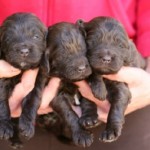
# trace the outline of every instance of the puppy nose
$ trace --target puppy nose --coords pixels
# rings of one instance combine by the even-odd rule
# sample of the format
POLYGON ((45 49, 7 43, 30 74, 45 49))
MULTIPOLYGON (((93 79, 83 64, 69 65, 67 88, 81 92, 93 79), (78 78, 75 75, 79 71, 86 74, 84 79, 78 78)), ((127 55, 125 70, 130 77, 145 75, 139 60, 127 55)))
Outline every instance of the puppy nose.
POLYGON ((23 49, 21 49, 20 52, 21 56, 25 57, 28 56, 29 52, 29 49, 25 48, 23 49))
POLYGON ((105 63, 110 63, 111 61, 111 57, 109 56, 105 56, 102 58, 102 62, 105 63))
POLYGON ((86 68, 86 65, 82 65, 78 67, 78 72, 84 72, 86 68))

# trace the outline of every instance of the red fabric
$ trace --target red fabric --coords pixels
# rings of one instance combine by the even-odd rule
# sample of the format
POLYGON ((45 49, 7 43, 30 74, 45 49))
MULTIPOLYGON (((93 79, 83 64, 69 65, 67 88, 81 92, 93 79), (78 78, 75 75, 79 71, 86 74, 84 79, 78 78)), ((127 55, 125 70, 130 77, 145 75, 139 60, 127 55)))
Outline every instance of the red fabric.
POLYGON ((85 20, 86 21, 88 21, 94 17, 99 16, 110 16, 115 18, 122 22, 126 29, 130 38, 136 39, 136 43, 139 50, 142 54, 144 56, 150 56, 150 45, 149 47, 150 39, 150 18, 149 20, 150 14, 150 1, 148 0, 0 0, 0 23, 9 15, 16 12, 30 12, 34 13, 48 26, 58 22, 65 21, 75 22, 77 19, 81 18, 85 20))
POLYGON ((1 24, 3 20, 8 16, 16 12, 30 12, 35 13, 46 25, 47 21, 47 17, 46 15, 47 13, 47 8, 48 8, 47 6, 48 0, 0 0, 0 22, 1 24))
POLYGON ((137 27, 137 46, 139 50, 142 54, 144 56, 150 56, 150 1, 146 0, 139 0, 137 11, 137 21, 136 19, 137 27))

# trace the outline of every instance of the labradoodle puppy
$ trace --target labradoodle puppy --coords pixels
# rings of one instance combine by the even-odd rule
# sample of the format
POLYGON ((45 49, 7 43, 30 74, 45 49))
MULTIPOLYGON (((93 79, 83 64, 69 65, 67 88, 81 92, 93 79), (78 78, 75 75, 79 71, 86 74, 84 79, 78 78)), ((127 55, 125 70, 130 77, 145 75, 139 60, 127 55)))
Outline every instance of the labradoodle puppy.
POLYGON ((66 135, 66 129, 69 130, 69 138, 71 138, 74 144, 79 146, 83 146, 83 147, 92 145, 93 140, 93 136, 87 131, 81 127, 80 123, 84 126, 87 123, 89 127, 94 126, 98 124, 97 113, 96 105, 93 103, 81 97, 81 103, 85 106, 82 110, 82 118, 79 124, 79 118, 70 105, 74 102, 74 96, 77 92, 77 87, 71 82, 82 80, 86 78, 91 74, 91 70, 90 66, 86 57, 86 46, 83 34, 75 24, 65 22, 61 22, 49 27, 48 31, 47 42, 47 49, 41 63, 40 70, 37 79, 36 85, 33 91, 26 97, 24 105, 28 105, 33 106, 29 109, 23 109, 21 120, 21 127, 23 131, 23 134, 29 137, 33 136, 33 122, 35 122, 36 116, 36 112, 39 106, 39 103, 41 92, 47 81, 48 77, 58 77, 62 79, 61 85, 60 85, 57 96, 52 100, 51 105, 53 109, 61 119, 63 123, 62 135, 66 135), (31 99, 34 99, 34 103, 31 103, 31 99), (92 110, 90 112, 87 110, 92 110), (28 124, 26 123, 28 120, 28 124))
POLYGON ((89 83, 93 92, 94 96, 101 100, 105 100, 106 98, 110 101, 111 106, 108 117, 105 131, 101 135, 100 139, 105 142, 110 142, 116 140, 121 134, 122 127, 124 122, 124 113, 131 97, 131 95, 127 84, 125 83, 103 79, 101 75, 106 74, 112 74, 118 72, 122 66, 130 66, 134 67, 145 68, 145 61, 138 52, 133 42, 129 38, 122 25, 116 20, 112 18, 106 17, 97 17, 88 22, 83 22, 82 20, 78 20, 77 22, 81 29, 86 32, 86 41, 88 50, 87 55, 89 62, 92 68, 92 74, 89 78, 89 83))
MULTIPOLYGON (((46 49, 46 41, 47 29, 43 23, 34 15, 29 13, 17 13, 12 15, 5 19, 0 28, 0 57, 15 67, 20 69, 22 72, 28 69, 32 69, 38 67, 40 63, 42 55, 46 49)), ((14 133, 13 128, 13 126, 10 115, 10 110, 8 104, 8 99, 10 96, 14 87, 20 80, 21 75, 18 75, 18 76, 10 78, 1 78, 0 81, 0 138, 4 139, 8 139, 12 137, 14 133)), ((28 109, 30 109, 29 106, 28 109)))

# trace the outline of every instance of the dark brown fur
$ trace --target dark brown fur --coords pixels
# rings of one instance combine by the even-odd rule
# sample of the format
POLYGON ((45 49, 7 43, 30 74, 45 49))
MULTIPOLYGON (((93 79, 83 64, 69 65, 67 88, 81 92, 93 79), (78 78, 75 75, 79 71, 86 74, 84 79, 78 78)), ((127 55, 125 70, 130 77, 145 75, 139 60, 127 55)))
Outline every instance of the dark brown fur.
MULTIPOLYGON (((70 23, 62 22, 49 27, 47 41, 47 49, 44 57, 42 61, 39 73, 37 78, 36 85, 33 91, 28 96, 25 101, 25 105, 30 105, 31 112, 25 108, 23 111, 21 121, 21 125, 23 128, 23 134, 31 138, 33 131, 33 124, 36 118, 36 112, 38 108, 40 102, 40 98, 41 92, 44 87, 46 82, 47 82, 48 76, 53 77, 58 77, 62 79, 57 96, 52 101, 51 105, 53 109, 60 117, 63 122, 64 126, 62 130, 64 136, 65 129, 69 130, 69 136, 73 141, 74 144, 79 146, 83 146, 83 147, 91 145, 93 141, 92 135, 81 127, 79 123, 79 119, 76 113, 72 109, 71 105, 74 100, 74 96, 77 92, 77 87, 71 83, 74 81, 82 80, 88 77, 91 73, 91 69, 89 65, 88 61, 86 57, 86 46, 84 38, 79 29, 76 25, 70 23), (35 102, 31 104, 31 98, 35 102), (47 73, 47 77, 45 76, 47 73)), ((90 114, 93 122, 89 125, 94 126, 97 122, 97 113, 95 105, 93 103, 86 101, 88 108, 94 109, 92 114, 90 114)), ((85 119, 89 113, 83 108, 83 112, 85 119)), ((85 123, 83 118, 81 122, 84 124, 85 123)))
POLYGON ((106 74, 112 74, 118 72, 122 66, 130 66, 134 67, 145 68, 145 61, 138 52, 134 44, 128 37, 122 25, 116 20, 112 18, 106 17, 97 17, 88 22, 84 22, 81 20, 76 21, 80 26, 82 30, 86 31, 86 40, 88 52, 87 56, 90 64, 92 68, 93 72, 89 79, 89 82, 92 89, 94 95, 99 99, 103 100, 107 98, 111 104, 111 106, 108 117, 105 131, 101 135, 100 139, 105 142, 110 142, 116 140, 120 136, 122 128, 124 121, 124 113, 131 97, 130 92, 126 83, 114 81, 107 80, 102 78, 101 75, 106 74))
MULTIPOLYGON (((1 59, 2 59, 6 61, 15 67, 19 68, 23 71, 25 70, 34 68, 39 66, 42 55, 44 52, 46 48, 46 39, 47 29, 37 17, 32 14, 28 13, 17 13, 10 16, 3 22, 1 27, 0 28, 0 47, 1 59)), ((21 75, 18 76, 10 78, 4 78, 0 79, 0 138, 4 139, 8 139, 12 137, 14 133, 13 129, 13 125, 11 121, 10 112, 8 105, 8 98, 9 98, 14 87, 20 80, 21 75)))

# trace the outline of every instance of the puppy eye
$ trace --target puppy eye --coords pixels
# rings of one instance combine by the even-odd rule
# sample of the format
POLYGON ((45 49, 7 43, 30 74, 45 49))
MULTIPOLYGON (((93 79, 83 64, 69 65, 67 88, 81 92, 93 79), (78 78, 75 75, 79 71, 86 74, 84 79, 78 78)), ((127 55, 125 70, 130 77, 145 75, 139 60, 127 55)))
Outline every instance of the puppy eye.
POLYGON ((34 34, 33 39, 39 39, 40 38, 39 35, 35 35, 34 34))

